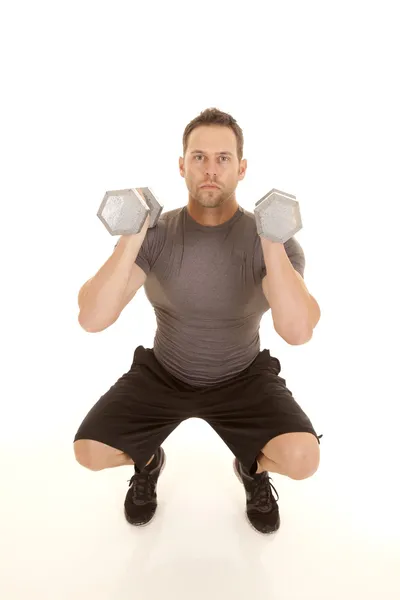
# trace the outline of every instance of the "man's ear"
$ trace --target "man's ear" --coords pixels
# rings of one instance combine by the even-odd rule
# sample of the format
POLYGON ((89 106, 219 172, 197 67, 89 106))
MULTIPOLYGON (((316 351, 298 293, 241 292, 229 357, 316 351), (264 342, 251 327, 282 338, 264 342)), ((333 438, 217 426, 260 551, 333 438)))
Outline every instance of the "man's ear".
POLYGON ((246 173, 247 167, 247 159, 243 159, 240 164, 239 173, 239 178, 241 181, 244 177, 246 173))
POLYGON ((179 170, 182 177, 184 177, 185 174, 184 169, 184 160, 181 156, 179 159, 179 170))

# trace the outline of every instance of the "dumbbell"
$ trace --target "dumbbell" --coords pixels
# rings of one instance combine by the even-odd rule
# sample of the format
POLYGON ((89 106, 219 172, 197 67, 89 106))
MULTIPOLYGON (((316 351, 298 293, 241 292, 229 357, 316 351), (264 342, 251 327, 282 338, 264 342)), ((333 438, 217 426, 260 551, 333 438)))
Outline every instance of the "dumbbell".
POLYGON ((149 229, 154 227, 157 223, 163 209, 163 205, 161 205, 151 188, 146 187, 142 188, 134 188, 111 191, 107 191, 98 210, 97 215, 112 236, 138 234, 142 229, 148 215, 150 215, 149 229))
POLYGON ((295 196, 281 191, 274 188, 264 196, 256 203, 254 212, 258 234, 262 237, 266 238, 274 242, 284 243, 302 228, 302 222, 299 205, 295 196))

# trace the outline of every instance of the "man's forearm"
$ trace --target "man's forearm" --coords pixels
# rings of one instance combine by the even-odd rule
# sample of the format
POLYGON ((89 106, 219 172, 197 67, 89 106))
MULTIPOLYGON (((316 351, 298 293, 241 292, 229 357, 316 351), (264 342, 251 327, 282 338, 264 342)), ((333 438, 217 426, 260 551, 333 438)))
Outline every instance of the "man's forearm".
POLYGON ((310 339, 314 328, 320 317, 320 310, 318 304, 308 291, 304 282, 297 275, 287 255, 284 245, 261 238, 261 243, 267 271, 267 275, 263 284, 263 290, 270 305, 275 330, 289 343, 303 343, 310 339))
POLYGON ((78 318, 79 322, 84 329, 95 332, 100 331, 112 324, 118 316, 123 305, 124 295, 130 280, 133 267, 144 239, 144 233, 122 236, 111 256, 93 277, 83 285, 79 292, 78 301, 80 311, 78 318))

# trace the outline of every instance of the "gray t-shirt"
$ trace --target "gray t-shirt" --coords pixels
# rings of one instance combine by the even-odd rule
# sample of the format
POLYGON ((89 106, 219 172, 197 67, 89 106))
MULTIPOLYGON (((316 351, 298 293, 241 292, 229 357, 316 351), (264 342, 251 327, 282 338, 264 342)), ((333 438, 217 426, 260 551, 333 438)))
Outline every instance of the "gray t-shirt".
MULTIPOLYGON (((262 289, 262 280, 266 273, 260 237, 257 232, 254 214, 247 211, 240 206, 231 219, 218 226, 203 226, 191 218, 186 206, 162 214, 156 226, 148 231, 135 263, 148 275, 143 289, 155 312, 157 326, 153 349, 156 358, 167 371, 182 381, 197 387, 205 387, 226 381, 245 369, 253 362, 260 350, 259 330, 261 318, 270 308, 262 289)), ((286 252, 294 268, 304 277, 305 258, 303 250, 297 240, 291 238, 285 244, 286 252)))

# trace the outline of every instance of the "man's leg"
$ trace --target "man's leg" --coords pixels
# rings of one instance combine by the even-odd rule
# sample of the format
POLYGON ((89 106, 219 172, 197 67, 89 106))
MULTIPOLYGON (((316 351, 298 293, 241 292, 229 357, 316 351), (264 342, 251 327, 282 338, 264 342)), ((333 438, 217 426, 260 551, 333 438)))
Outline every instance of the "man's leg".
POLYGON ((284 469, 279 466, 279 464, 273 461, 269 458, 261 451, 257 458, 257 473, 262 473, 260 472, 266 471, 276 473, 287 476, 287 474, 284 469))
POLYGON ((318 469, 320 461, 320 454, 319 441, 313 434, 306 432, 295 432, 277 436, 271 440, 266 444, 257 458, 258 463, 262 468, 261 470, 278 473, 289 477, 298 480, 307 478, 313 475, 318 469))
MULTIPOLYGON (((99 471, 104 469, 117 467, 125 465, 134 465, 132 458, 125 453, 106 444, 92 440, 81 439, 74 442, 74 451, 77 461, 83 466, 94 471, 99 471)), ((154 456, 146 464, 150 463, 154 456)))

